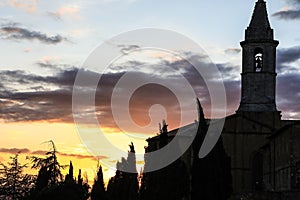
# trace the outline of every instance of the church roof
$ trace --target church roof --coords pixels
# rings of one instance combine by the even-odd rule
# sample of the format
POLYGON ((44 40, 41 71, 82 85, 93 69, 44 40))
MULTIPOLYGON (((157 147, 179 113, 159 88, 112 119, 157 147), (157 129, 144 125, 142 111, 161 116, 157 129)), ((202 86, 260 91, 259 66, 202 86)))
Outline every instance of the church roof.
POLYGON ((270 136, 269 137, 270 139, 275 137, 289 130, 290 129, 298 128, 296 129, 300 130, 300 120, 294 120, 296 121, 290 120, 290 123, 287 124, 276 131, 270 136))
MULTIPOLYGON (((179 128, 177 128, 167 132, 167 136, 171 138, 175 137, 177 133, 179 130, 180 128, 181 134, 182 132, 181 136, 185 136, 188 137, 192 136, 191 134, 195 131, 196 131, 198 127, 198 123, 196 122, 194 123, 192 123, 179 128)), ((158 140, 160 136, 159 135, 158 133, 156 136, 152 137, 147 139, 146 141, 158 140)))

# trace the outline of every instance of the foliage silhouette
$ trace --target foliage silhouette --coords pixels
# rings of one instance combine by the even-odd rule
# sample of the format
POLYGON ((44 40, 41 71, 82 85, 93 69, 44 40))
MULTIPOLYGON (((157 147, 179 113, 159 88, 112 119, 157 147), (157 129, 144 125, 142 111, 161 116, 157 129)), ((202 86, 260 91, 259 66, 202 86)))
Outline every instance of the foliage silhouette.
POLYGON ((39 174, 38 179, 40 178, 43 180, 36 180, 44 183, 47 179, 47 185, 51 185, 63 180, 63 176, 61 172, 61 170, 65 168, 66 166, 59 163, 57 159, 57 150, 55 145, 53 141, 51 140, 47 142, 50 146, 50 150, 46 153, 46 157, 45 158, 35 157, 37 156, 32 156, 29 158, 33 164, 31 168, 38 169, 39 169, 39 174))
POLYGON ((94 181, 94 183, 92 187, 91 194, 91 200, 107 200, 107 196, 106 194, 104 182, 103 177, 102 167, 100 165, 98 172, 97 171, 97 176, 94 181))
POLYGON ((32 162, 32 168, 39 169, 38 175, 35 184, 35 186, 30 193, 25 199, 30 200, 53 200, 51 199, 60 200, 85 200, 89 198, 89 186, 87 183, 83 183, 83 179, 81 177, 81 169, 78 178, 78 182, 74 179, 73 166, 72 161, 70 161, 69 172, 66 176, 64 181, 63 176, 61 172, 66 166, 59 163, 57 157, 57 150, 53 141, 49 141, 50 146, 50 150, 46 153, 46 157, 42 158, 33 156, 29 158, 32 162))
MULTIPOLYGON (((179 200, 188 199, 195 200, 199 199, 212 200, 227 200, 231 193, 230 158, 226 155, 221 138, 208 156, 202 159, 198 159, 198 153, 206 133, 208 125, 204 117, 202 108, 198 99, 199 125, 196 137, 192 145, 189 150, 193 155, 191 156, 192 160, 187 160, 183 157, 178 159, 167 167, 153 172, 141 173, 140 178, 137 172, 135 150, 133 143, 129 145, 130 149, 127 158, 122 158, 117 163, 117 169, 114 176, 109 180, 106 191, 103 176, 102 166, 97 167, 98 169, 92 188, 88 184, 88 179, 84 181, 80 169, 76 180, 74 177, 74 169, 72 161, 70 161, 68 173, 63 179, 62 171, 67 165, 62 165, 58 162, 56 146, 52 140, 47 142, 50 146, 50 149, 43 158, 34 156, 28 157, 32 163, 32 168, 38 170, 38 176, 26 175, 22 173, 28 164, 22 165, 18 162, 18 154, 15 155, 7 165, 0 163, 0 199, 9 200, 85 200, 153 200, 179 200), (129 173, 125 171, 132 171, 136 173, 129 173), (139 185, 139 179, 141 179, 140 188, 139 185)), ((162 125, 159 129, 160 133, 157 137, 156 143, 157 148, 162 148, 167 145, 170 140, 167 124, 163 119, 162 125)), ((145 169, 149 164, 147 158, 145 157, 145 169)), ((151 151, 151 148, 146 148, 146 152, 151 151)))
POLYGON ((69 168, 69 173, 67 174, 65 178, 65 182, 70 183, 74 183, 75 179, 74 181, 73 173, 74 175, 73 170, 73 166, 72 161, 70 161, 69 168))
POLYGON ((127 159, 123 158, 122 157, 121 162, 117 162, 117 170, 115 176, 110 179, 108 184, 107 189, 108 196, 110 200, 137 200, 138 198, 139 187, 138 178, 138 173, 132 173, 124 172, 129 170, 130 169, 136 171, 136 162, 135 151, 133 143, 132 142, 130 146, 129 144, 130 149, 127 159))
POLYGON ((194 140, 192 145, 193 151, 193 158, 191 183, 191 199, 220 200, 225 200, 229 198, 232 192, 232 185, 231 168, 230 164, 231 162, 230 157, 228 157, 226 153, 223 145, 222 138, 219 138, 217 143, 212 150, 206 157, 201 159, 198 157, 198 153, 201 146, 207 133, 208 124, 204 116, 203 110, 199 100, 197 99, 199 119, 199 124, 197 134, 194 140))
POLYGON ((23 165, 19 163, 18 158, 19 154, 18 153, 13 156, 10 157, 10 161, 6 164, 0 163, 1 168, 0 171, 0 199, 7 200, 18 200, 23 198, 30 190, 33 186, 35 178, 34 176, 26 174, 23 174, 24 169, 27 168, 27 164, 23 165))

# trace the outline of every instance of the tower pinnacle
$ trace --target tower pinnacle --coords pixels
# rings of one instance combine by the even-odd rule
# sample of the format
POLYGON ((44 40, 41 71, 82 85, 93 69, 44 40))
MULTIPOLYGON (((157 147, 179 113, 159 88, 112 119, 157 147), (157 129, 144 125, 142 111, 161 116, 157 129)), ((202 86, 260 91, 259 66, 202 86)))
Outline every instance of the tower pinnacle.
POLYGON ((258 0, 256 3, 255 8, 253 12, 251 20, 249 25, 246 31, 246 40, 261 39, 268 39, 272 40, 273 38, 273 30, 270 25, 266 6, 266 2, 263 0, 258 0))

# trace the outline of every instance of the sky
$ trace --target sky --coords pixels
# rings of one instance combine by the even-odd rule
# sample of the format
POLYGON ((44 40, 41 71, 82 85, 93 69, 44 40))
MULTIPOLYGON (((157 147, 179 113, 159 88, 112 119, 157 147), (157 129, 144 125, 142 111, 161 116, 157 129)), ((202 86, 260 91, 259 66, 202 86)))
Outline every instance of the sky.
MULTIPOLYGON (((104 164, 105 181, 114 174, 113 166, 121 155, 105 155, 100 153, 93 158, 87 144, 82 139, 72 115, 72 94, 73 86, 78 70, 81 69, 91 78, 102 74, 95 97, 95 110, 85 105, 81 105, 83 119, 88 119, 91 112, 95 111, 103 132, 110 142, 124 151, 124 157, 132 140, 136 146, 137 152, 143 153, 146 139, 158 133, 158 124, 162 119, 166 119, 170 129, 178 127, 181 119, 178 100, 172 91, 157 84, 149 84, 136 89, 129 101, 130 118, 138 126, 124 125, 128 135, 124 136, 115 121, 111 107, 112 94, 116 88, 126 96, 126 86, 116 84, 127 71, 133 72, 136 79, 161 78, 163 83, 173 83, 179 85, 182 75, 189 81, 201 102, 206 116, 210 117, 210 100, 207 88, 201 77, 197 76, 189 62, 169 52, 154 50, 139 50, 140 45, 111 42, 111 38, 128 31, 144 28, 155 28, 175 31, 195 41, 206 52, 201 55, 194 55, 192 51, 182 53, 195 63, 207 64, 207 58, 216 65, 223 79, 227 97, 227 115, 234 113, 239 104, 240 96, 241 50, 239 43, 244 37, 244 30, 249 24, 255 1, 242 1, 238 0, 224 1, 178 1, 112 0, 67 0, 63 1, 29 0, 0 0, 0 133, 0 162, 5 162, 10 155, 20 151, 25 155, 42 155, 49 147, 44 142, 50 140, 54 141, 60 153, 61 162, 65 164, 72 160, 76 171, 80 168, 88 174, 90 181, 95 176, 98 159, 104 164), (84 65, 87 59, 96 48, 109 39, 110 45, 119 50, 120 56, 103 73, 84 65), (170 67, 173 71, 166 70, 163 66, 170 67), (146 127, 142 132, 137 126, 146 127)), ((280 43, 277 49, 277 107, 282 113, 284 119, 300 119, 300 108, 299 104, 300 88, 300 0, 276 0, 267 1, 267 5, 270 23, 275 32, 275 37, 280 43)), ((193 105, 185 104, 183 109, 191 112, 191 116, 181 123, 189 124, 198 118, 193 105)), ((79 126, 87 133, 97 132, 100 127, 87 121, 79 126)), ((99 146, 107 147, 99 141, 99 146)), ((183 93, 184 87, 178 92, 183 93)), ((127 116, 121 116, 125 121, 127 116)), ((140 159, 138 164, 143 165, 140 159)), ((120 105, 117 109, 122 110, 120 105)))

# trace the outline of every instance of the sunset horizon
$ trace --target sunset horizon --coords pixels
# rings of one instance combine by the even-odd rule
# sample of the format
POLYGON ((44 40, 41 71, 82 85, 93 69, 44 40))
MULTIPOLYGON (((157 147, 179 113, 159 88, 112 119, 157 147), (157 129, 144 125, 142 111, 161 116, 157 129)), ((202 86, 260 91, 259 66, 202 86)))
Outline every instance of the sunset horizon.
MULTIPOLYGON (((300 0, 266 1, 260 0, 245 2, 235 0, 231 2, 208 2, 192 1, 188 3, 167 1, 158 3, 140 0, 58 1, 49 2, 40 0, 4 0, 0 5, 0 56, 0 160, 1 166, 8 164, 11 157, 17 155, 20 163, 28 165, 24 173, 38 176, 42 168, 32 169, 31 156, 46 158, 50 149, 49 140, 55 144, 59 164, 68 166, 72 160, 75 183, 80 169, 91 187, 98 177, 101 164, 105 186, 123 173, 117 173, 129 166, 127 173, 138 173, 139 185, 142 189, 142 174, 154 171, 183 165, 178 159, 193 163, 183 168, 197 177, 205 176, 193 172, 195 166, 199 167, 202 161, 192 160, 195 156, 208 155, 209 164, 217 166, 209 156, 213 155, 224 163, 228 163, 226 156, 231 157, 231 168, 233 193, 244 192, 254 183, 244 183, 251 175, 237 170, 249 171, 256 153, 261 152, 275 144, 276 136, 287 130, 291 135, 297 132, 300 119, 300 40, 299 36, 300 0), (177 136, 181 129, 185 138, 195 138, 195 142, 177 141, 178 151, 169 150, 174 156, 172 165, 153 166, 146 156, 162 149, 177 136), (240 154, 235 151, 247 144, 254 148, 252 152, 243 149, 240 154), (212 125, 212 135, 206 136, 200 135, 210 131, 212 125), (260 137, 265 135, 270 144, 260 137), (136 168, 129 167, 134 160, 136 168)), ((276 175, 268 179, 274 191, 281 186, 275 183, 276 175)), ((61 171, 64 176, 70 173, 67 167, 61 171)), ((261 175, 253 173, 252 182, 261 175)), ((169 157, 161 153, 163 161, 169 157)), ((274 170, 267 173, 275 173, 275 165, 274 170)))

